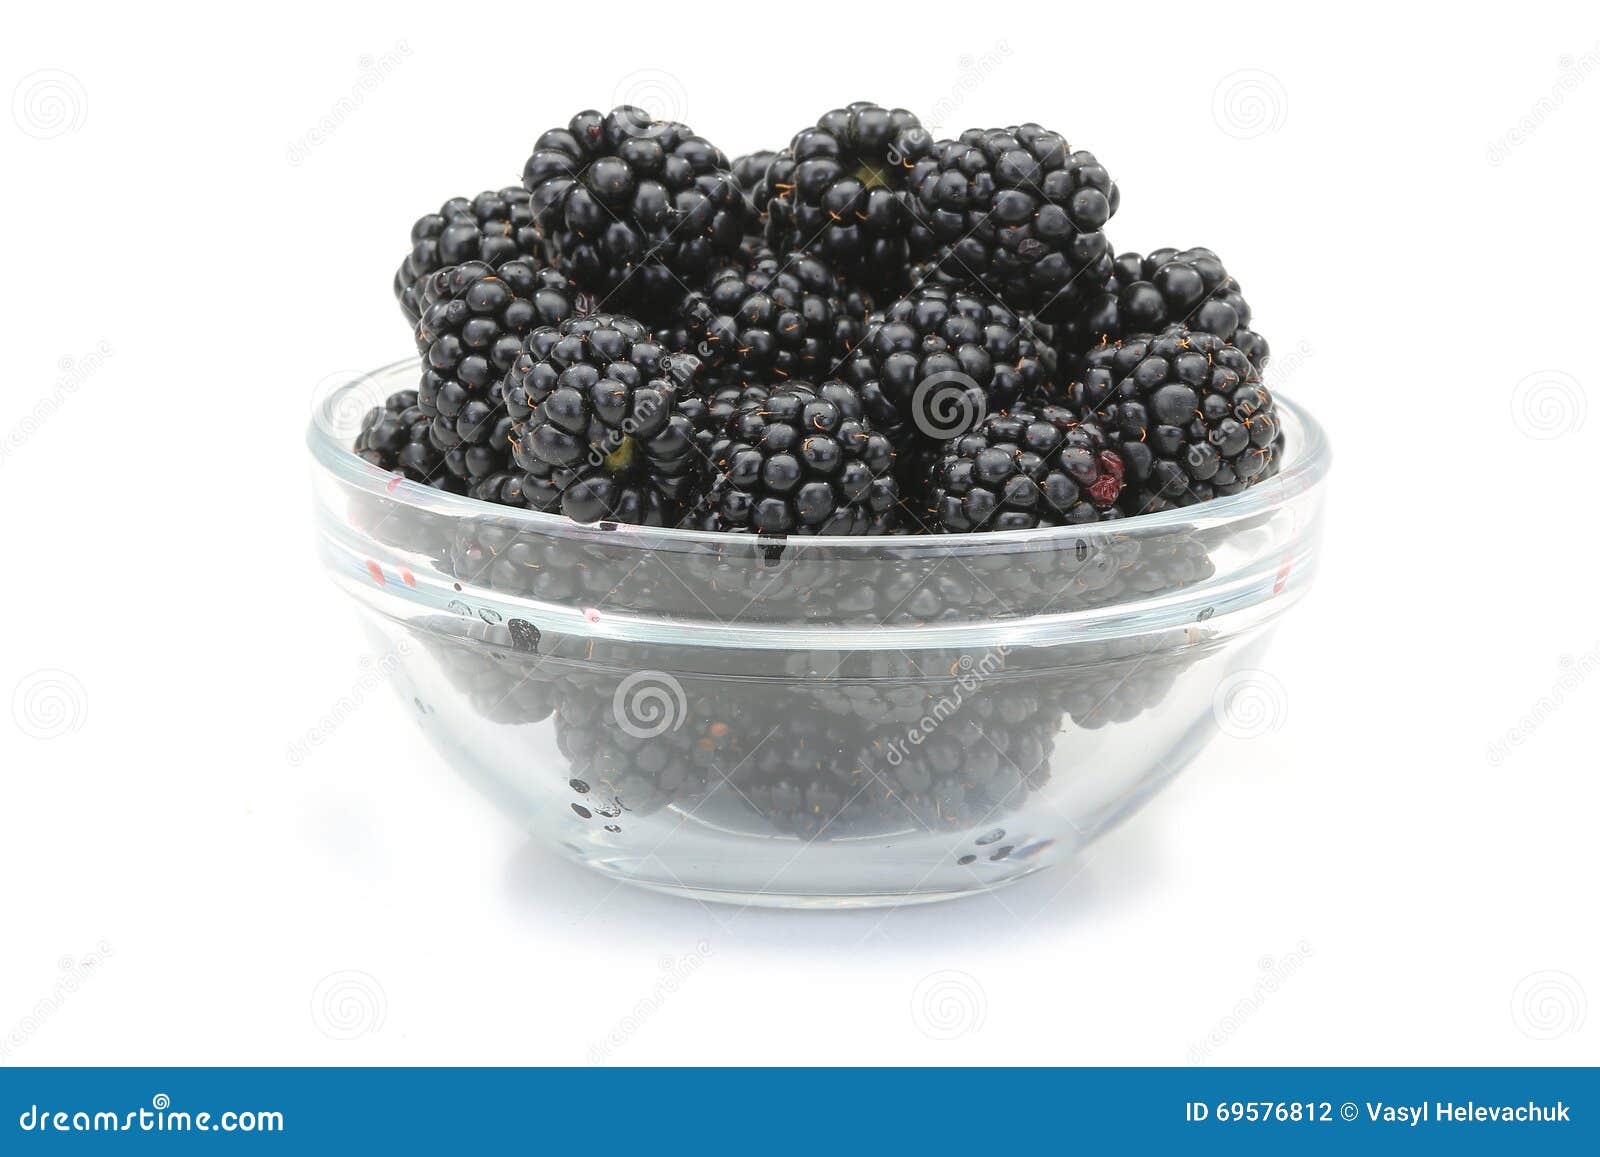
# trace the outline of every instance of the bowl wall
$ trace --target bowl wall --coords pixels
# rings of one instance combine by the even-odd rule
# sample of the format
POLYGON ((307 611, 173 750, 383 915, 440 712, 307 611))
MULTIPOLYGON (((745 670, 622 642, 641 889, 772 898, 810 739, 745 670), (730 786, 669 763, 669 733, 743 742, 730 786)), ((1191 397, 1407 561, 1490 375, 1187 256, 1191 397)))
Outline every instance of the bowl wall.
POLYGON ((337 388, 321 399, 311 434, 320 551, 332 577, 356 598, 394 681, 445 758, 540 838, 593 867, 642 885, 746 903, 805 905, 901 903, 986 889, 1070 857, 1152 795, 1221 727, 1246 729, 1276 685, 1254 670, 1276 619, 1305 591, 1314 569, 1327 450, 1316 425, 1282 402, 1288 448, 1280 474, 1243 494, 1174 512, 1099 526, 986 535, 844 539, 712 535, 570 521, 473 502, 385 475, 347 452, 352 432, 338 424, 407 382, 404 365, 337 388))

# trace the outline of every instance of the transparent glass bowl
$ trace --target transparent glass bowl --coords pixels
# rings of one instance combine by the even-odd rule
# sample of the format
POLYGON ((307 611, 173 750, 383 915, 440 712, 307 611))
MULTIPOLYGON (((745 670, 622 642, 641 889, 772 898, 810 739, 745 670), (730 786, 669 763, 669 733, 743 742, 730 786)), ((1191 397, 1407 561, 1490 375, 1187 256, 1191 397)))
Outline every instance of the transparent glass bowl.
POLYGON ((979 535, 840 538, 723 535, 571 521, 440 493, 369 466, 348 450, 364 411, 417 380, 412 361, 322 391, 309 434, 319 546, 328 574, 355 599, 394 682, 443 756, 538 837, 592 868, 630 882, 707 899, 779 906, 873 905, 933 900, 995 887, 1069 858, 1152 796, 1219 728, 1250 725, 1249 676, 1277 620, 1309 587, 1315 565, 1329 447, 1314 420, 1279 396, 1287 447, 1281 473, 1244 493, 1187 509, 1108 524, 979 535))

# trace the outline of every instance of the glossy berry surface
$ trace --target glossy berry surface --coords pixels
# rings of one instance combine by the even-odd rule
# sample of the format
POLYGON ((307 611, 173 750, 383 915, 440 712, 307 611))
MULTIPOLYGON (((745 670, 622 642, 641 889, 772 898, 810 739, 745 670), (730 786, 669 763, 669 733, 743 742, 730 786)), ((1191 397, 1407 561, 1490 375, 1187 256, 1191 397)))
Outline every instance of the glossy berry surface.
POLYGON ((905 438, 946 442, 976 426, 987 414, 1008 409, 1049 381, 1054 358, 1049 341, 1038 338, 1032 318, 1020 316, 981 290, 959 289, 946 284, 927 283, 868 318, 866 335, 849 364, 848 375, 862 390, 870 415, 886 429, 905 432, 905 438))
POLYGON ((1065 351, 1081 353, 1104 341, 1114 341, 1140 333, 1157 333, 1173 324, 1183 324, 1218 336, 1241 347, 1258 369, 1264 368, 1268 350, 1266 340, 1249 329, 1253 314, 1239 286, 1213 251, 1203 248, 1180 250, 1165 247, 1143 255, 1133 252, 1121 254, 1115 259, 1112 285, 1089 300, 1082 311, 1061 324, 1059 338, 1065 351))
POLYGON ((399 473, 409 480, 459 493, 466 489, 465 484, 445 470, 443 454, 432 445, 429 436, 430 418, 418 404, 416 390, 404 390, 392 394, 381 407, 375 407, 365 415, 353 448, 359 457, 377 467, 399 473))
POLYGON ((715 371, 727 369, 733 380, 770 382, 829 375, 861 340, 872 301, 861 292, 848 289, 821 258, 801 251, 781 255, 762 249, 745 262, 717 273, 703 292, 689 295, 682 311, 686 348, 693 350, 715 371))
POLYGON ((1117 504, 1124 483, 1125 467, 1104 431, 1062 407, 1044 407, 1034 411, 1020 409, 987 417, 977 429, 953 441, 934 471, 926 520, 932 529, 954 533, 1092 523, 1120 516, 1117 504))
POLYGON ((915 219, 903 194, 910 169, 931 148, 932 138, 913 114, 903 109, 886 109, 870 102, 857 102, 824 114, 812 127, 800 131, 770 163, 755 196, 756 207, 765 215, 768 244, 775 250, 803 249, 825 257, 843 274, 876 291, 903 291, 911 256, 910 236, 915 219))
POLYGON ((424 366, 419 389, 419 406, 431 417, 430 442, 445 456, 446 468, 457 477, 472 481, 509 468, 509 419, 502 394, 502 379, 521 350, 522 337, 539 325, 555 324, 573 312, 575 296, 569 283, 558 273, 525 260, 512 260, 495 269, 483 262, 471 262, 438 271, 428 279, 423 296, 425 308, 416 328, 416 341, 424 366))
POLYGON ((620 315, 579 316, 529 334, 506 379, 506 400, 513 423, 511 439, 517 464, 525 471, 521 492, 528 505, 541 510, 558 509, 578 522, 608 520, 651 525, 675 525, 695 487, 701 464, 690 419, 679 408, 680 395, 689 392, 697 366, 658 345, 640 322, 620 315))
POLYGON ((940 142, 911 171, 908 182, 917 207, 917 245, 938 250, 941 269, 953 277, 981 285, 1019 311, 1039 311, 1048 321, 1071 315, 1085 300, 1111 283, 1112 251, 1103 229, 1119 205, 1120 194, 1107 171, 1088 151, 1071 149, 1064 137, 1032 123, 1005 129, 968 130, 956 140, 940 142))
POLYGON ((1274 403, 1257 369, 1243 352, 1217 335, 1176 325, 1157 335, 1139 335, 1097 348, 1086 355, 1081 378, 1067 389, 1068 404, 1103 428, 1126 463, 1128 487, 1120 503, 1128 514, 1141 514, 1189 505, 1240 491, 1277 473, 1283 438, 1274 403))
POLYGON ((428 276, 446 267, 479 260, 496 269, 510 260, 529 259, 542 266, 543 256, 527 190, 518 187, 483 192, 472 198, 457 197, 445 202, 438 212, 421 217, 412 225, 411 248, 395 275, 393 290, 409 323, 414 326, 421 316, 423 288, 428 276))
POLYGON ((776 388, 748 386, 718 413, 720 428, 707 446, 713 477, 695 522, 700 528, 712 530, 841 535, 883 533, 897 523, 898 492, 893 473, 894 451, 890 441, 867 422, 859 395, 846 383, 837 380, 820 383, 792 382, 776 388))
POLYGON ((625 309, 651 321, 669 316, 686 291, 700 287, 722 259, 736 255, 744 238, 747 204, 722 152, 681 123, 655 120, 643 109, 625 105, 604 114, 591 110, 579 113, 564 127, 541 134, 523 170, 523 184, 530 191, 533 212, 554 264, 585 291, 598 295, 607 309, 625 309))

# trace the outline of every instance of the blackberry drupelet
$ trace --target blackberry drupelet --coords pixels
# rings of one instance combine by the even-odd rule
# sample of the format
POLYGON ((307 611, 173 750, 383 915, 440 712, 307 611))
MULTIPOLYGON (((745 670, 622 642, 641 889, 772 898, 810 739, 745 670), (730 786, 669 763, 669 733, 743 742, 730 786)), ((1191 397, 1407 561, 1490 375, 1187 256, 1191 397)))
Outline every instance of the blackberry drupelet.
POLYGON ((1091 523, 1119 517, 1117 501, 1123 487, 1124 463, 1101 429, 1062 407, 1042 407, 1037 413, 1020 409, 987 417, 976 430, 955 440, 934 470, 928 516, 931 529, 954 533, 1091 523))
POLYGON ((748 207, 722 152, 681 123, 653 120, 644 109, 623 106, 604 114, 591 110, 577 114, 565 128, 553 129, 540 136, 524 168, 523 185, 532 193, 532 208, 555 265, 587 291, 600 295, 611 308, 624 308, 652 322, 668 317, 686 290, 701 286, 721 259, 736 255, 743 239, 748 207))
POLYGON ((1252 313, 1235 279, 1231 277, 1215 253, 1206 248, 1177 249, 1163 248, 1142 256, 1134 251, 1115 258, 1113 284, 1092 298, 1080 314, 1065 320, 1058 330, 1063 351, 1081 354, 1103 340, 1114 341, 1140 333, 1158 333, 1172 324, 1182 324, 1217 335, 1243 349, 1258 369, 1265 367, 1268 350, 1266 340, 1249 329, 1252 313))
POLYGON ((832 380, 819 385, 795 380, 776 387, 753 385, 743 390, 718 436, 707 445, 714 475, 694 521, 703 530, 839 535, 882 534, 896 527, 899 495, 893 474, 894 452, 891 442, 867 422, 859 394, 844 381, 832 380))
POLYGON ((456 477, 472 481, 509 468, 509 419, 501 393, 501 380, 521 349, 521 338, 536 326, 558 323, 573 311, 573 288, 560 274, 523 258, 506 262, 496 269, 481 260, 450 267, 430 275, 423 292, 424 309, 415 331, 424 367, 419 392, 419 407, 433 419, 430 431, 432 445, 444 455, 447 469, 456 477))
POLYGON ((641 322, 619 315, 596 314, 578 317, 531 332, 507 373, 505 385, 516 462, 526 471, 521 492, 530 506, 543 510, 559 509, 578 522, 608 520, 649 525, 675 525, 697 484, 701 464, 690 419, 680 408, 680 395, 692 395, 698 364, 657 344, 641 322))
POLYGON ((754 197, 757 208, 765 214, 768 244, 775 250, 805 249, 827 258, 843 276, 876 290, 902 292, 911 256, 910 239, 915 218, 904 196, 907 172, 932 146, 932 138, 914 115, 903 109, 886 109, 867 101, 826 112, 813 127, 802 130, 770 163, 754 197))
POLYGON ((445 267, 478 260, 497 268, 509 260, 532 259, 539 265, 544 264, 540 242, 534 223, 529 194, 521 187, 482 192, 472 199, 460 197, 447 201, 438 212, 417 219, 411 230, 411 250, 395 274, 393 290, 410 325, 415 326, 423 309, 422 292, 428 276, 445 267))
POLYGON ((381 407, 375 407, 366 414, 353 447, 358 456, 379 468, 398 472, 408 479, 441 489, 459 493, 465 490, 465 484, 444 469, 444 455, 432 445, 429 436, 430 418, 418 404, 417 390, 403 390, 391 395, 381 407))
POLYGON ((1276 473, 1281 455, 1282 435, 1273 400, 1246 353, 1214 334, 1174 325, 1158 335, 1139 335, 1089 351, 1079 380, 1068 386, 1068 404, 1101 426, 1113 440, 1127 466, 1128 486, 1120 504, 1128 515, 1191 505, 1218 496, 1236 493, 1276 473))
POLYGON ((1104 167, 1088 151, 1071 151, 1064 137, 1031 123, 1006 129, 968 130, 958 140, 941 142, 913 166, 907 185, 917 207, 914 246, 938 251, 942 270, 956 278, 982 284, 1017 310, 1039 312, 1049 321, 1069 316, 1112 280, 1112 256, 1103 228, 1119 205, 1119 191, 1104 167))
POLYGON ((771 150, 759 150, 752 153, 740 156, 733 161, 731 170, 739 188, 748 195, 753 195, 759 187, 777 154, 771 150))
POLYGON ((1018 315, 980 290, 965 290, 942 284, 924 284, 867 320, 867 333, 846 372, 864 392, 870 416, 891 431, 906 430, 909 440, 930 443, 946 442, 974 428, 986 415, 1008 409, 1050 381, 1054 355, 1048 341, 1035 338, 1033 318, 1018 315))
POLYGON ((727 268, 714 275, 706 289, 685 299, 682 310, 686 342, 706 358, 714 374, 726 370, 730 381, 772 381, 776 379, 813 378, 831 373, 861 339, 871 302, 861 291, 845 286, 824 260, 801 251, 780 255, 762 249, 746 264, 727 268))

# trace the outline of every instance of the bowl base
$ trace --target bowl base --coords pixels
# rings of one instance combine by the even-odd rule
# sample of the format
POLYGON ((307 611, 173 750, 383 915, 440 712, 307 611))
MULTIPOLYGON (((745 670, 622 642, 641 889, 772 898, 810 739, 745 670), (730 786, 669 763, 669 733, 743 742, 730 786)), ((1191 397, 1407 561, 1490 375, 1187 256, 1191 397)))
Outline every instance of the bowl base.
POLYGON ((576 857, 580 864, 609 878, 657 893, 690 900, 740 907, 801 910, 842 910, 888 908, 927 904, 975 896, 994 891, 1051 867, 1051 863, 1038 863, 996 878, 973 881, 970 886, 873 891, 787 891, 777 888, 750 890, 711 888, 645 877, 602 861, 576 857))

